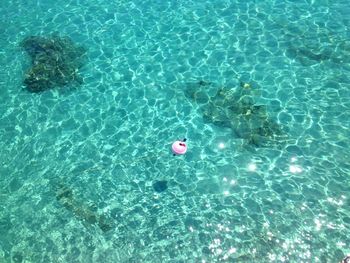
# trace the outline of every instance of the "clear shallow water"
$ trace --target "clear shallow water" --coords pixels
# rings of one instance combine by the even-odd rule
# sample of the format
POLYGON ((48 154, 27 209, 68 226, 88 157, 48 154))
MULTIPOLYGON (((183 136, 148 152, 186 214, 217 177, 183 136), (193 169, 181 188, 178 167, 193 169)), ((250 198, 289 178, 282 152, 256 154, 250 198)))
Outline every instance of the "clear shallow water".
POLYGON ((1 8, 1 30, 0 163, 0 257, 3 262, 248 262, 336 262, 350 252, 349 186, 350 182, 349 150, 350 94, 350 58, 349 21, 350 5, 345 1, 282 1, 250 2, 219 1, 201 2, 153 1, 145 4, 141 1, 120 1, 113 3, 102 1, 73 1, 68 4, 12 1, 1 8), (255 147, 233 134, 231 129, 204 122, 199 104, 185 96, 186 89, 202 80, 210 83, 208 93, 212 95, 221 87, 239 88, 240 83, 249 83, 251 89, 259 91, 258 103, 266 105, 270 116, 287 131, 287 140, 264 147, 255 147), (23 77, 30 64, 28 57, 18 44, 27 35, 45 36, 56 32, 86 46, 88 59, 81 71, 84 82, 79 88, 72 85, 38 94, 29 93, 23 87, 23 77), (169 151, 172 140, 188 137, 189 152, 183 157, 173 157, 169 151), (158 180, 168 180, 168 190, 157 194, 151 185, 158 180))

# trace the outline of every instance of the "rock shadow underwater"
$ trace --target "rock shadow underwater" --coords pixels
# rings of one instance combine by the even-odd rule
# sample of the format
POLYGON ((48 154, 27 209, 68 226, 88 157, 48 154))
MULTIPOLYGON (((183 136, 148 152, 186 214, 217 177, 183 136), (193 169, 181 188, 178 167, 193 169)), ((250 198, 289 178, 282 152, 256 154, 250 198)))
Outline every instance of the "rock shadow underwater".
POLYGON ((161 181, 156 181, 152 184, 153 188, 157 193, 161 193, 167 190, 168 188, 168 181, 164 180, 159 180, 161 181))
POLYGON ((100 214, 95 210, 98 210, 92 206, 94 205, 89 205, 85 202, 83 202, 77 198, 74 194, 72 189, 65 185, 59 185, 56 191, 56 199, 68 210, 74 214, 76 218, 82 221, 85 226, 92 225, 97 225, 103 232, 107 232, 115 228, 115 225, 113 221, 110 217, 106 215, 100 214))
POLYGON ((339 66, 345 66, 349 64, 350 60, 350 40, 335 30, 327 27, 323 25, 319 25, 305 21, 306 24, 303 23, 294 25, 288 24, 283 25, 276 24, 281 27, 281 44, 285 45, 286 50, 285 54, 289 58, 300 62, 304 66, 310 66, 326 62, 339 66))
POLYGON ((275 121, 268 112, 267 106, 257 103, 259 96, 259 91, 247 83, 241 83, 235 88, 223 87, 215 88, 211 82, 200 81, 195 83, 191 83, 186 86, 185 96, 198 105, 204 121, 220 127, 230 128, 236 138, 243 139, 250 145, 257 147, 266 147, 278 144, 286 140, 287 136, 285 129, 275 121), (207 95, 214 88, 217 90, 214 96, 207 95))
POLYGON ((35 93, 41 92, 58 87, 62 87, 68 84, 75 82, 78 84, 82 84, 82 79, 78 73, 79 69, 84 65, 86 49, 80 46, 75 45, 70 38, 54 35, 49 37, 35 36, 31 36, 27 37, 21 41, 20 45, 31 58, 31 68, 25 73, 24 84, 28 91, 35 93))

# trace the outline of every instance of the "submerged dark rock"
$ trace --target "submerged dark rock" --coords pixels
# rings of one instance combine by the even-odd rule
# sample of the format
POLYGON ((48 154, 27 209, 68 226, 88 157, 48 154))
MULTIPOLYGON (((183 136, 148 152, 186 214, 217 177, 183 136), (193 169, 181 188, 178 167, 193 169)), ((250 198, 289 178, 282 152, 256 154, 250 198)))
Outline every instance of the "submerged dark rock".
POLYGON ((100 214, 91 206, 77 199, 73 194, 73 190, 68 187, 64 185, 60 185, 56 193, 56 198, 65 208, 73 213, 78 219, 82 220, 84 224, 97 225, 104 233, 114 228, 114 224, 112 219, 106 215, 100 214))
POLYGON ((75 45, 72 40, 66 37, 60 37, 55 35, 50 37, 32 36, 26 37, 20 44, 21 46, 31 58, 32 66, 26 73, 24 83, 30 92, 40 92, 57 87, 62 87, 72 82, 82 83, 82 79, 78 74, 78 70, 83 66, 84 56, 86 52, 84 48, 75 45))
POLYGON ((153 187, 155 191, 159 193, 164 191, 167 190, 168 186, 167 184, 168 182, 164 180, 160 181, 155 181, 157 182, 153 183, 153 187))
POLYGON ((350 50, 350 41, 337 33, 333 29, 323 25, 315 26, 306 22, 306 24, 290 24, 282 26, 281 44, 285 43, 286 52, 286 56, 294 60, 298 61, 304 66, 309 66, 324 63, 330 63, 340 65, 346 65, 350 62, 350 58, 349 54, 350 50))
POLYGON ((12 257, 12 261, 15 263, 19 263, 23 262, 23 257, 22 253, 18 252, 15 252, 12 257))
POLYGON ((285 134, 281 126, 275 122, 268 112, 266 105, 256 103, 259 92, 250 85, 246 83, 242 83, 235 88, 224 87, 218 88, 215 95, 210 96, 209 91, 213 88, 211 83, 200 81, 197 83, 192 83, 188 85, 185 91, 185 95, 199 105, 204 121, 208 122, 220 127, 230 128, 237 138, 245 139, 250 144, 257 147, 266 146, 273 141, 284 139, 285 134))

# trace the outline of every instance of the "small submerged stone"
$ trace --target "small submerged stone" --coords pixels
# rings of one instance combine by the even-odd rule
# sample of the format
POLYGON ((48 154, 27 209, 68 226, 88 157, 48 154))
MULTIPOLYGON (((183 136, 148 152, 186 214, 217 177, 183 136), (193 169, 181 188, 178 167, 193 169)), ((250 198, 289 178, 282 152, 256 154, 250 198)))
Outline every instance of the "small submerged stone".
POLYGON ((19 263, 23 262, 23 255, 19 252, 15 252, 12 257, 12 261, 15 263, 19 263))
POLYGON ((153 187, 156 192, 160 193, 166 190, 167 190, 168 186, 168 184, 167 186, 168 181, 162 180, 160 181, 155 181, 157 182, 153 183, 153 187))

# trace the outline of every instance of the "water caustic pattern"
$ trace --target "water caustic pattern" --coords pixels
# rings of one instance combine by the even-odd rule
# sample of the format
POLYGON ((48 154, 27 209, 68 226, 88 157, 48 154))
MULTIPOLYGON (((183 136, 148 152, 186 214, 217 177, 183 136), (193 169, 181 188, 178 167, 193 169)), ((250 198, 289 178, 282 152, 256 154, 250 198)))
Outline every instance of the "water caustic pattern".
POLYGON ((349 21, 350 5, 348 1, 233 1, 66 1, 26 1, 11 1, 1 8, 0 131, 0 262, 338 262, 350 252, 349 188, 350 184, 349 147, 350 129, 350 44, 349 21), (171 143, 187 137, 188 152, 182 156, 172 156, 171 143), (28 90, 28 73, 35 84, 44 83, 34 94, 28 90), (27 40, 39 40, 32 50, 32 59, 24 47, 27 40), (40 70, 37 78, 30 74, 32 69, 40 70), (75 60, 84 54, 84 60, 75 60))

